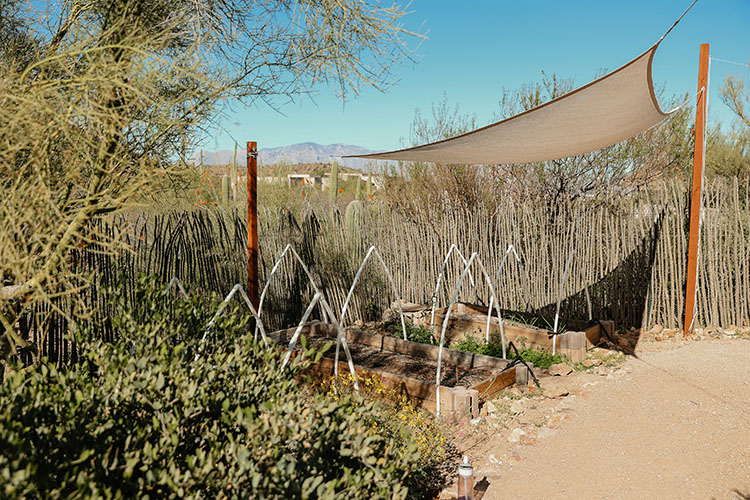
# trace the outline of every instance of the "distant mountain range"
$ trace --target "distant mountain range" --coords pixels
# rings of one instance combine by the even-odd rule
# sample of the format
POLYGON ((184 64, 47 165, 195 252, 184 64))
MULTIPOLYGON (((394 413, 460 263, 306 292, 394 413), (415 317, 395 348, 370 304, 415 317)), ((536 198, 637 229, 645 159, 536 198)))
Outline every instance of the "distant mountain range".
MULTIPOLYGON (((258 159, 261 165, 316 163, 329 163, 335 160, 341 165, 359 170, 366 171, 381 172, 387 165, 395 165, 395 162, 370 160, 355 158, 341 158, 341 156, 356 154, 367 154, 377 152, 360 146, 341 144, 322 145, 311 142, 305 142, 288 146, 273 148, 260 148, 258 159)), ((203 165, 227 165, 232 163, 234 155, 234 150, 221 150, 217 151, 203 151, 203 165)), ((237 161, 238 165, 244 165, 246 160, 246 152, 244 148, 237 151, 237 161)), ((194 160, 197 164, 200 160, 200 153, 196 153, 194 160)))

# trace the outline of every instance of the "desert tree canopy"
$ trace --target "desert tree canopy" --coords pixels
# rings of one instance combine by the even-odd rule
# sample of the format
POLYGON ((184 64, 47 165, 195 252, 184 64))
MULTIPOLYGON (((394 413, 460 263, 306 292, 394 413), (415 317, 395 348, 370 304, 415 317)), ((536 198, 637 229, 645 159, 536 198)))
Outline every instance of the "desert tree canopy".
POLYGON ((103 214, 117 211, 149 189, 191 150, 207 126, 216 123, 228 101, 248 105, 261 100, 275 106, 290 98, 310 92, 321 84, 332 88, 343 99, 357 94, 363 84, 385 89, 394 82, 391 67, 409 58, 419 35, 405 30, 400 23, 406 11, 398 5, 382 6, 376 1, 344 0, 253 1, 215 0, 63 0, 46 4, 11 0, 0 0, 0 179, 5 198, 0 209, 0 278, 0 319, 9 338, 14 337, 12 324, 20 307, 64 293, 73 297, 92 277, 66 273, 66 263, 73 248, 95 244, 102 251, 119 251, 115 240, 96 233, 92 220, 103 214))

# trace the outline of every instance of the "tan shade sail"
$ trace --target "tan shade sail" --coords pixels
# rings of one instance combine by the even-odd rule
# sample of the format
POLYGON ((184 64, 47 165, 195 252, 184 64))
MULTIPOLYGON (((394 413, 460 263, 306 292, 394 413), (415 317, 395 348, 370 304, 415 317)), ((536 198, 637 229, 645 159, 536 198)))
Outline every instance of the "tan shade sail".
POLYGON ((654 53, 658 47, 658 43, 642 55, 617 70, 563 96, 520 114, 476 130, 448 139, 420 146, 388 152, 353 156, 373 159, 462 164, 502 164, 546 161, 590 152, 618 143, 652 127, 669 115, 660 109, 654 91, 651 72, 654 53))

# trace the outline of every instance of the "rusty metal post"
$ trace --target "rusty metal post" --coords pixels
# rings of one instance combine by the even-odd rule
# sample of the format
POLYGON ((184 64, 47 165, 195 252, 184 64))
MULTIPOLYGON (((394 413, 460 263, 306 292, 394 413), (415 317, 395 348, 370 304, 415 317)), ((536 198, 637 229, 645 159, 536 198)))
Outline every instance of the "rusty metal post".
POLYGON ((247 141, 247 222, 248 244, 248 297, 253 305, 257 310, 259 303, 259 284, 258 261, 259 252, 258 239, 257 185, 257 143, 254 141, 247 141))
POLYGON ((705 163, 705 132, 708 92, 709 44, 700 45, 699 68, 699 77, 696 113, 692 185, 690 201, 690 222, 688 252, 687 277, 685 296, 685 307, 683 333, 686 337, 692 333, 694 326, 699 245, 703 171, 705 163))

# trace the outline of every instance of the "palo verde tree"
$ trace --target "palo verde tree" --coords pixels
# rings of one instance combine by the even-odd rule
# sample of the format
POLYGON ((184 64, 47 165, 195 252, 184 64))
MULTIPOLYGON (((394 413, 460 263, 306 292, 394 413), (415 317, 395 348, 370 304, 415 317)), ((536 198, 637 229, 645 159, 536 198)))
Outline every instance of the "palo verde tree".
POLYGON ((724 131, 717 125, 708 135, 707 160, 707 172, 712 175, 718 175, 746 177, 750 174, 750 80, 745 81, 737 75, 729 75, 725 80, 720 90, 720 98, 732 111, 736 115, 736 120, 728 131, 724 131))
POLYGON ((93 244, 101 252, 121 251, 121 240, 97 233, 95 219, 119 211, 164 176, 194 147, 202 132, 218 119, 229 101, 248 105, 261 100, 274 106, 323 84, 332 87, 344 99, 357 94, 363 84, 385 89, 392 83, 390 68, 412 55, 408 42, 419 37, 400 25, 405 12, 400 6, 381 7, 377 1, 343 0, 258 1, 236 0, 61 0, 44 5, 16 0, 0 0, 0 179, 4 199, 0 207, 0 315, 3 355, 28 344, 13 329, 23 308, 46 301, 54 308, 53 297, 67 294, 75 304, 71 319, 85 312, 85 304, 77 298, 93 277, 72 272, 68 265, 73 250, 93 244))
POLYGON ((720 90, 721 98, 724 103, 731 109, 741 123, 750 131, 750 80, 746 83, 743 79, 736 75, 727 76, 723 85, 720 90))
MULTIPOLYGON (((474 166, 443 164, 434 164, 419 162, 399 162, 398 168, 392 170, 387 178, 387 194, 405 214, 418 214, 429 217, 430 214, 444 209, 455 210, 469 209, 481 203, 486 187, 481 181, 481 171, 474 166)), ((449 138, 465 133, 477 127, 477 119, 475 115, 462 112, 458 104, 451 106, 445 94, 439 103, 433 103, 429 114, 425 114, 417 107, 405 142, 409 146, 416 146, 449 138)))
MULTIPOLYGON (((565 205, 583 197, 605 193, 609 196, 623 195, 643 187, 656 178, 681 172, 689 164, 692 152, 692 141, 690 133, 690 107, 682 107, 662 123, 623 142, 586 154, 548 161, 529 164, 516 164, 497 166, 496 173, 497 180, 504 184, 509 195, 518 195, 546 204, 552 215, 558 214, 565 205)), ((575 88, 574 79, 560 77, 542 72, 541 82, 528 83, 515 90, 504 89, 497 118, 503 119, 538 106, 550 100, 563 96, 575 88)), ((674 97, 664 107, 670 109, 680 100, 674 97)))

